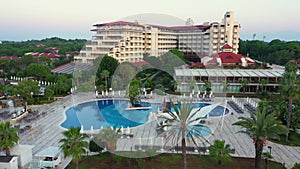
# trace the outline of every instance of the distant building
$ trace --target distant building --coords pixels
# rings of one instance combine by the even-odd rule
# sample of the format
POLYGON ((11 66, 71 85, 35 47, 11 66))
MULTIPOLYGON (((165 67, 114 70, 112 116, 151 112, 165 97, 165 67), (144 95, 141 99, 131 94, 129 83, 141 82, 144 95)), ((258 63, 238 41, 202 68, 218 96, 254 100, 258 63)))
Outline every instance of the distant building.
POLYGON ((222 52, 201 58, 201 62, 205 65, 204 66, 214 65, 221 66, 240 66, 245 67, 255 65, 255 61, 248 57, 244 56, 240 54, 237 54, 232 51, 233 49, 230 45, 226 44, 222 47, 222 52))
POLYGON ((229 44, 232 48, 232 53, 238 53, 238 49, 240 26, 234 19, 234 12, 226 12, 223 19, 220 23, 216 22, 211 23, 206 22, 202 25, 194 25, 193 20, 189 18, 187 21, 185 26, 168 26, 150 25, 140 22, 127 22, 121 21, 97 24, 93 25, 95 27, 91 31, 95 32, 91 39, 80 52, 80 54, 74 57, 74 62, 92 63, 94 59, 101 56, 108 55, 116 59, 120 62, 137 62, 142 61, 144 55, 149 55, 158 57, 172 49, 177 49, 183 51, 185 55, 202 57, 211 55, 214 53, 218 53, 221 51, 221 47, 225 44, 229 44))

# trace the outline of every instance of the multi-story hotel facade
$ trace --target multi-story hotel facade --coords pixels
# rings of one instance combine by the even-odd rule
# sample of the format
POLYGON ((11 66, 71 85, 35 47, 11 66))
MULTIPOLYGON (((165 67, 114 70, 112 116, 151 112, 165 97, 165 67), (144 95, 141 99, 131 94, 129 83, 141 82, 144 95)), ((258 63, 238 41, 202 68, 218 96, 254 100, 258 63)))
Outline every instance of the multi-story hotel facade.
POLYGON ((220 23, 216 22, 209 23, 207 22, 202 25, 194 25, 192 20, 188 19, 185 26, 165 26, 151 25, 140 22, 128 22, 120 21, 107 23, 95 24, 93 29, 91 31, 95 32, 91 39, 80 52, 80 54, 74 57, 74 62, 92 63, 95 58, 106 55, 113 57, 120 62, 135 62, 142 61, 145 55, 156 56, 158 57, 172 49, 177 49, 182 51, 187 55, 200 56, 198 57, 206 56, 210 56, 211 54, 220 52, 223 45, 228 43, 233 49, 233 53, 238 53, 238 49, 240 26, 234 19, 234 12, 227 12, 220 23))

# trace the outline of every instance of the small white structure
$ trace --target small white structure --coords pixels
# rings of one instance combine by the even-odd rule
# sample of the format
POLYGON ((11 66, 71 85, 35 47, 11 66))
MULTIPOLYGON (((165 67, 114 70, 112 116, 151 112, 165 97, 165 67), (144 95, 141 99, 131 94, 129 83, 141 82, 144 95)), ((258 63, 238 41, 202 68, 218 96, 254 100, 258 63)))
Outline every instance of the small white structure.
POLYGON ((1 156, 0 157, 0 168, 3 169, 18 169, 18 157, 14 156, 9 157, 1 156))
POLYGON ((42 168, 51 167, 49 168, 54 168, 60 164, 61 162, 61 154, 60 149, 59 147, 55 147, 51 146, 44 149, 36 154, 34 155, 39 158, 40 166, 42 168))
POLYGON ((34 146, 30 145, 23 145, 17 144, 19 145, 15 145, 11 150, 10 149, 11 155, 18 157, 18 165, 19 167, 23 167, 27 164, 32 160, 32 150, 34 146))

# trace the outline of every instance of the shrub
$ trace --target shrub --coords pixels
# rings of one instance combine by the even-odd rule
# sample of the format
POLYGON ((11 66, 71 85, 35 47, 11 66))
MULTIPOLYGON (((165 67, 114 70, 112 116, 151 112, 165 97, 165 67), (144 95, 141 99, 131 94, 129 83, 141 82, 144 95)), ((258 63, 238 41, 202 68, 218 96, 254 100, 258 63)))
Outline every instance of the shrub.
POLYGON ((292 169, 300 169, 300 163, 295 163, 292 169))

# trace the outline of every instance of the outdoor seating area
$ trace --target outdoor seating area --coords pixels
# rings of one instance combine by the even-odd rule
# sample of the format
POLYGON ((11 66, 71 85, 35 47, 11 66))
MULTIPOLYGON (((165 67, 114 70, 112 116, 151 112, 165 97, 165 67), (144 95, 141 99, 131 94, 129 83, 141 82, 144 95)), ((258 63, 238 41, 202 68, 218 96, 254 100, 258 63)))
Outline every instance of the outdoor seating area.
POLYGON ((254 114, 256 114, 256 108, 254 106, 249 103, 245 103, 244 106, 248 111, 254 114))
POLYGON ((46 111, 40 112, 36 111, 32 111, 31 114, 29 110, 28 109, 28 114, 22 118, 17 120, 18 123, 30 123, 39 119, 46 116, 47 114, 47 112, 46 111))
POLYGON ((241 114, 245 113, 244 112, 241 107, 240 107, 233 101, 229 101, 227 102, 229 106, 233 108, 237 113, 241 114))

